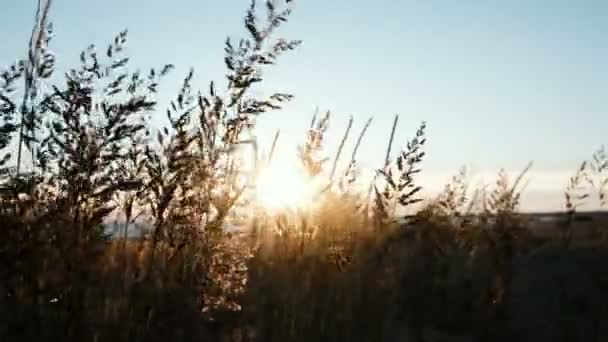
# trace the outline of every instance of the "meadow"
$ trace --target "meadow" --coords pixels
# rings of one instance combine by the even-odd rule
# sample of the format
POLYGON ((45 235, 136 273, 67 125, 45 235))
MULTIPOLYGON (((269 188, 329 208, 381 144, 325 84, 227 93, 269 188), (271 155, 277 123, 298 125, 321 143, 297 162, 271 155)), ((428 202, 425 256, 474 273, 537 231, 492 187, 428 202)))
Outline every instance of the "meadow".
POLYGON ((56 58, 52 50, 52 29, 48 16, 51 1, 40 2, 27 56, 0 72, 0 341, 462 341, 608 341, 607 217, 602 213, 580 213, 580 205, 591 198, 605 205, 608 157, 602 148, 574 170, 564 194, 564 211, 547 220, 518 210, 528 168, 512 179, 499 170, 495 183, 475 190, 469 186, 467 170, 460 170, 438 195, 423 198, 417 179, 425 160, 426 124, 421 122, 403 149, 394 148, 398 118, 386 138, 385 160, 371 180, 359 176, 358 149, 365 140, 371 119, 356 133, 351 118, 335 154, 327 155, 326 137, 330 113, 315 112, 309 127, 304 127, 297 155, 300 173, 286 175, 277 170, 273 152, 281 140, 278 132, 271 146, 259 146, 254 135, 257 117, 280 109, 295 96, 282 92, 261 99, 251 90, 264 81, 263 72, 302 43, 273 35, 289 19, 291 0, 279 7, 275 2, 254 3, 245 11, 243 39, 225 41, 226 88, 193 89, 194 70, 187 75, 168 108, 160 108, 153 97, 164 77, 175 68, 169 64, 143 71, 130 67, 125 51, 128 32, 119 32, 107 46, 87 48, 79 54, 81 63, 56 76, 56 58), (167 126, 154 130, 151 117, 160 113, 167 116, 167 126), (122 232, 108 236, 107 225, 119 221, 122 232), (356 141, 353 151, 344 151, 345 141, 356 141), (128 234, 138 227, 147 227, 143 234, 128 234))

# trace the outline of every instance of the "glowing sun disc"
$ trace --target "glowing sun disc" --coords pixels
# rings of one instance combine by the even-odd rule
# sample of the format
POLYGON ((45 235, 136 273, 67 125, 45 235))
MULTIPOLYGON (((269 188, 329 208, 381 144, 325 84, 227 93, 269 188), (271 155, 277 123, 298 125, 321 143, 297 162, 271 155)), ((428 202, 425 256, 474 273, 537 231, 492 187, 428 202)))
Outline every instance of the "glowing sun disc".
POLYGON ((257 203, 266 209, 273 210, 303 208, 311 204, 313 192, 313 186, 300 171, 293 165, 275 160, 268 168, 262 171, 258 179, 257 186, 257 203))

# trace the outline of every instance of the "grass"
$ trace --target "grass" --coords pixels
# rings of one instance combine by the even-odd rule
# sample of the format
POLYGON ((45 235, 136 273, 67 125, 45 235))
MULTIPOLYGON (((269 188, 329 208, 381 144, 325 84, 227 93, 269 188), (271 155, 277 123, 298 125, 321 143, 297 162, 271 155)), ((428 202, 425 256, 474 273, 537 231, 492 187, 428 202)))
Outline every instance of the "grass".
POLYGON ((358 178, 357 151, 372 120, 367 121, 351 154, 343 150, 354 122, 351 118, 331 163, 323 151, 330 115, 314 115, 297 155, 307 176, 320 184, 311 207, 275 211, 255 205, 256 178, 270 163, 280 134, 276 134, 268 158, 258 156, 258 143, 245 133, 255 129, 255 117, 279 108, 294 97, 283 92, 257 99, 250 90, 263 79, 261 72, 279 60, 281 55, 297 48, 299 41, 273 37, 292 12, 289 0, 284 7, 270 1, 260 10, 253 1, 244 18, 246 34, 238 43, 227 39, 225 62, 229 85, 220 92, 213 83, 206 92, 192 89, 193 71, 188 74, 167 111, 168 126, 152 132, 148 117, 159 110, 153 96, 172 64, 145 72, 131 72, 124 51, 128 33, 120 32, 100 55, 92 47, 81 53, 81 64, 71 69, 60 83, 49 83, 55 66, 48 15, 49 1, 38 12, 28 56, 0 74, 0 341, 14 341, 371 341, 606 340, 608 279, 605 275, 606 236, 602 217, 592 219, 593 237, 581 236, 577 210, 586 199, 595 195, 604 205, 607 181, 605 152, 601 150, 579 168, 565 191, 565 220, 553 224, 551 234, 537 235, 534 219, 517 211, 527 169, 513 181, 502 171, 492 187, 469 191, 466 170, 461 170, 437 197, 422 199, 416 178, 424 159, 425 127, 423 122, 402 151, 392 151, 397 115, 387 145, 386 159, 370 184, 358 178), (104 222, 111 216, 121 217, 127 228, 145 222, 152 230, 138 239, 104 237, 104 222), (24 168, 23 151, 32 152, 31 169, 24 168), (339 169, 341 155, 350 155, 345 171, 339 169), (11 157, 11 142, 19 145, 18 158, 11 157), (254 171, 243 167, 245 158, 253 158, 254 171), (253 156, 241 152, 243 144, 253 147, 253 156), (235 232, 223 229, 229 224, 241 227, 235 232), (266 21, 257 17, 263 9, 266 21), (534 309, 546 305, 545 313, 534 309))

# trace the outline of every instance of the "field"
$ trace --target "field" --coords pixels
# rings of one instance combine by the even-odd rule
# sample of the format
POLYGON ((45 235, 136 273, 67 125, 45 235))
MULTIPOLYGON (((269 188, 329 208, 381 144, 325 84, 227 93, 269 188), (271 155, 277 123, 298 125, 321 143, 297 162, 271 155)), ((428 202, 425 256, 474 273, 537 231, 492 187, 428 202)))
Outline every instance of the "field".
POLYGON ((260 146, 255 137, 256 117, 281 109, 294 96, 283 92, 260 98, 253 89, 264 80, 262 72, 299 47, 301 41, 276 38, 276 31, 289 20, 291 0, 278 8, 273 1, 246 9, 243 39, 225 41, 226 89, 219 90, 213 82, 205 89, 194 89, 194 71, 187 74, 167 109, 160 108, 154 96, 160 83, 175 67, 169 64, 143 72, 131 67, 125 49, 128 33, 120 31, 108 46, 83 50, 79 64, 58 76, 47 15, 52 1, 40 1, 28 55, 0 73, 0 341, 175 341, 417 341, 608 341, 608 214, 604 210, 607 181, 608 158, 602 148, 577 168, 564 192, 564 212, 539 214, 521 213, 520 198, 530 165, 514 178, 499 170, 495 182, 479 189, 470 188, 466 169, 459 171, 440 193, 424 197, 418 179, 426 156, 426 123, 421 123, 401 150, 394 141, 398 119, 387 134, 386 157, 370 180, 360 176, 358 149, 366 140, 367 121, 360 132, 353 132, 351 117, 334 155, 326 152, 330 113, 314 113, 310 126, 302 128, 302 141, 297 150, 297 172, 280 169, 273 154, 280 141, 278 131, 271 146, 260 146), (156 130, 148 117, 157 112, 166 113, 167 125, 156 130), (590 198, 600 203, 600 212, 581 212, 581 206, 590 198), (345 151, 345 141, 355 141, 353 151, 345 151), (139 226, 147 227, 146 234, 137 233, 139 226))

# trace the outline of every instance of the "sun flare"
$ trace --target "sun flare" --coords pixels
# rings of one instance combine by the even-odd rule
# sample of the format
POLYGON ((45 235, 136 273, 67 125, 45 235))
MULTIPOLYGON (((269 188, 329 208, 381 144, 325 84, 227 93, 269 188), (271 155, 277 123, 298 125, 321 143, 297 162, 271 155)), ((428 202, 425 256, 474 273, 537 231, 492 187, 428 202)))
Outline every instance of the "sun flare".
POLYGON ((257 201, 259 205, 268 210, 297 209, 301 209, 310 206, 313 200, 314 187, 311 181, 293 164, 276 159, 270 166, 263 170, 259 176, 257 184, 257 201))

